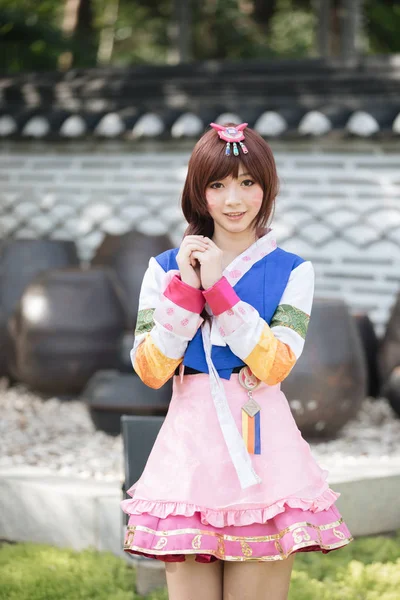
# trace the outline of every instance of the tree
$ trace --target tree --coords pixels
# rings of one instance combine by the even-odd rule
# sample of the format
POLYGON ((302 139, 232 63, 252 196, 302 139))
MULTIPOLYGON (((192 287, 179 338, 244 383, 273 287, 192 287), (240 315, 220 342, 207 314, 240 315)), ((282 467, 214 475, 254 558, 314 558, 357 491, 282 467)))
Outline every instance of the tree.
POLYGON ((367 39, 369 53, 396 53, 400 52, 400 4, 399 0, 365 0, 364 17, 364 22, 365 32, 367 39))
POLYGON ((352 10, 360 2, 360 20, 347 19, 348 30, 344 37, 351 54, 354 26, 359 22, 358 45, 357 52, 367 54, 400 52, 400 0, 201 0, 65 0, 59 3, 52 0, 0 0, 0 69, 9 72, 57 68, 57 64, 63 68, 107 64, 122 66, 134 64, 162 64, 174 62, 180 58, 196 60, 220 59, 238 60, 254 58, 303 58, 322 55, 339 56, 345 53, 342 34, 343 26, 340 7, 343 3, 352 10), (192 8, 191 27, 177 28, 177 8, 192 8), (318 41, 318 24, 324 14, 326 22, 318 41), (325 43, 327 27, 331 33, 331 44, 325 43), (325 12, 318 9, 325 6, 325 12))
MULTIPOLYGON (((65 0, 64 9, 64 17, 61 28, 65 37, 70 39, 78 46, 85 44, 88 59, 92 62, 96 53, 95 34, 93 24, 93 13, 92 0, 65 0)), ((74 62, 74 53, 72 49, 61 54, 59 64, 61 68, 68 68, 72 66, 74 62)))

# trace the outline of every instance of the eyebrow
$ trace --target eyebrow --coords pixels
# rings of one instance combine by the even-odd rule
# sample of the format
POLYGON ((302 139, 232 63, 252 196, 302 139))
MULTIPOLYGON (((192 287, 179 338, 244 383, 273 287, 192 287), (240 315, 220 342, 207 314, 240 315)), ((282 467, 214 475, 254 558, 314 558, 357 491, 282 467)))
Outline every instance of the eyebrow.
POLYGON ((249 173, 243 173, 241 174, 240 175, 239 173, 238 178, 243 177, 248 175, 252 175, 249 173))

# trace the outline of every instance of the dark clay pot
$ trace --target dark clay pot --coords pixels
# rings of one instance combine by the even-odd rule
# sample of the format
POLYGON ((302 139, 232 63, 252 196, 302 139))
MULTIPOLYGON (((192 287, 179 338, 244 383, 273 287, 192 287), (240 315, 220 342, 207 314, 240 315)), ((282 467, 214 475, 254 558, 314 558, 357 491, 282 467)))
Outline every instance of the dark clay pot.
POLYGON ((386 381, 390 377, 393 370, 398 366, 400 366, 400 294, 399 294, 393 306, 389 319, 387 323, 385 332, 379 347, 378 356, 378 361, 379 369, 382 381, 386 381))
POLYGON ((356 415, 367 392, 367 380, 365 359, 361 341, 355 322, 344 302, 339 300, 315 299, 303 353, 290 374, 282 383, 282 389, 289 400, 293 415, 300 430, 306 438, 333 438, 347 422, 356 415))
POLYGON ((2 312, 0 312, 0 376, 9 376, 8 359, 9 349, 11 342, 8 332, 6 315, 2 312))
POLYGON ((134 335, 133 331, 125 331, 122 337, 118 355, 119 357, 118 370, 121 372, 131 374, 133 373, 133 367, 130 356, 130 352, 133 346, 134 342, 134 335))
POLYGON ((145 385, 135 373, 129 374, 108 370, 97 372, 90 380, 82 393, 81 397, 87 405, 96 428, 117 436, 121 431, 121 425, 120 420, 122 415, 153 416, 165 416, 167 412, 172 393, 172 379, 159 389, 153 389, 145 385))
POLYGON ((369 397, 378 397, 380 393, 381 381, 378 368, 378 352, 379 342, 372 322, 367 313, 353 313, 353 314, 360 337, 363 349, 367 367, 367 393, 369 397))
POLYGON ((77 266, 79 263, 76 246, 73 241, 53 240, 40 239, 36 240, 12 239, 4 242, 0 249, 0 375, 10 375, 7 357, 10 351, 9 347, 11 342, 8 335, 7 322, 14 311, 26 286, 34 280, 37 275, 50 269, 71 266, 77 266))
POLYGON ((80 391, 89 379, 97 370, 116 367, 119 359, 118 354, 125 323, 125 313, 119 296, 114 274, 108 269, 99 268, 87 270, 74 269, 54 270, 41 276, 28 286, 23 295, 18 309, 9 324, 15 350, 12 370, 19 379, 38 391, 63 395, 80 391))
POLYGON ((168 236, 149 236, 133 230, 121 236, 107 235, 97 250, 92 262, 93 265, 105 265, 114 269, 126 295, 126 301, 129 312, 128 328, 135 329, 137 315, 139 295, 143 277, 148 265, 150 257, 155 256, 171 248, 172 242, 168 236))
POLYGON ((395 368, 387 379, 382 387, 382 394, 389 402, 396 414, 400 417, 400 366, 395 368))

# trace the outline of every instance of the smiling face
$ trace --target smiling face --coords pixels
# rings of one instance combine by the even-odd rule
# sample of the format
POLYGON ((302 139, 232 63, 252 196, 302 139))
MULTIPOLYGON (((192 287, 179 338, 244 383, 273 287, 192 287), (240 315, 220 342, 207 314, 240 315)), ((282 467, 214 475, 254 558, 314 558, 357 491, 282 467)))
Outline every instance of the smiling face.
POLYGON ((250 174, 246 172, 244 167, 240 165, 237 179, 230 175, 224 179, 210 182, 206 189, 206 196, 208 211, 214 222, 214 228, 215 232, 222 231, 233 233, 239 233, 250 232, 253 230, 255 219, 260 210, 263 199, 263 191, 261 187, 250 174))
MULTIPOLYGON (((203 235, 213 238, 219 232, 218 239, 221 243, 227 237, 237 239, 237 233, 243 233, 240 237, 249 241, 265 229, 273 213, 279 185, 274 157, 270 145, 256 132, 247 126, 244 132, 248 154, 226 155, 226 144, 219 137, 216 131, 212 128, 199 139, 194 148, 188 166, 188 170, 182 194, 181 202, 182 210, 188 224, 185 235, 203 235), (231 213, 245 213, 236 217, 231 213)), ((229 122, 226 126, 234 125, 229 122)))

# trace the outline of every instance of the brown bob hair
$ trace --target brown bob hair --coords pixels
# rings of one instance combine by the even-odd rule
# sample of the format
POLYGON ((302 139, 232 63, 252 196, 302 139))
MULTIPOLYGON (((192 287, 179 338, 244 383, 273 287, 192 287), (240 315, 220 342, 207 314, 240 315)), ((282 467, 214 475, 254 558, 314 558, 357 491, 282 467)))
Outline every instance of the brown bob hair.
MULTIPOLYGON (((278 193, 279 185, 275 162, 271 148, 263 138, 251 128, 246 128, 244 132, 245 138, 244 142, 248 149, 248 154, 244 154, 241 149, 237 157, 233 155, 225 156, 225 144, 214 129, 210 129, 199 139, 194 148, 188 166, 188 171, 182 194, 181 205, 184 216, 189 224, 184 235, 203 235, 211 238, 214 232, 214 223, 208 211, 205 192, 207 187, 210 183, 224 179, 230 175, 237 179, 241 163, 245 169, 263 189, 263 199, 261 207, 254 223, 255 228, 258 232, 265 228, 269 219, 275 208, 275 199, 278 193)), ((223 125, 236 127, 232 122, 223 125)))

